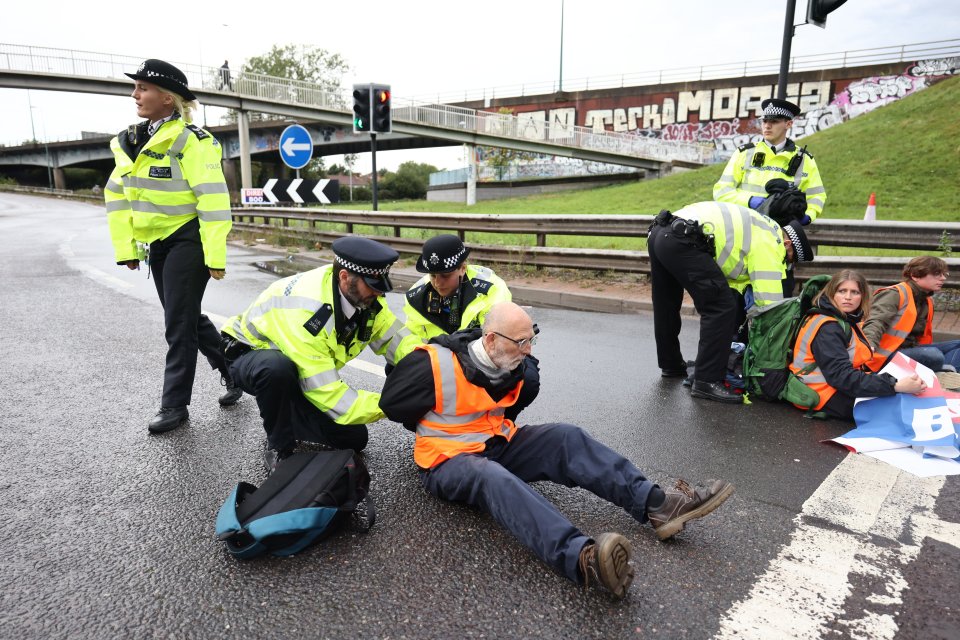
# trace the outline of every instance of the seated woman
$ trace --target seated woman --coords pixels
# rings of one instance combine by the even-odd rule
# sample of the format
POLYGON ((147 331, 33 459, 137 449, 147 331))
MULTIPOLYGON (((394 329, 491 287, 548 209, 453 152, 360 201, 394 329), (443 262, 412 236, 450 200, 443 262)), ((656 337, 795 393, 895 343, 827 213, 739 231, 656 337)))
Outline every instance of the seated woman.
POLYGON ((942 259, 931 256, 921 256, 910 260, 903 269, 904 281, 893 286, 879 289, 875 294, 870 317, 863 326, 863 331, 875 353, 869 367, 875 371, 879 370, 896 350, 935 371, 949 370, 960 368, 960 340, 933 343, 932 330, 934 307, 932 295, 941 289, 948 275, 948 267, 942 259))
POLYGON ((892 395, 897 392, 918 393, 927 386, 916 374, 899 380, 885 373, 877 374, 865 369, 865 365, 873 358, 873 353, 859 325, 870 308, 870 296, 867 282, 863 275, 851 270, 842 270, 833 276, 825 287, 813 300, 814 313, 809 316, 802 326, 794 348, 794 356, 790 369, 809 387, 818 393, 820 402, 812 409, 825 412, 829 416, 852 420, 854 400, 858 397, 875 397, 892 395))

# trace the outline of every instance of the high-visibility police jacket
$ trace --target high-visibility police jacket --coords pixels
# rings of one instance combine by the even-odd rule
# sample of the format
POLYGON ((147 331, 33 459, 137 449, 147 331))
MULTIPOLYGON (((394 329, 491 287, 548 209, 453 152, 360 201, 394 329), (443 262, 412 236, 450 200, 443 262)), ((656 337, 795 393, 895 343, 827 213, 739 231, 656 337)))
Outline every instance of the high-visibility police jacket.
POLYGON ((356 357, 366 346, 395 365, 401 345, 406 341, 406 352, 421 342, 412 336, 386 305, 375 304, 368 310, 359 312, 359 318, 353 327, 340 310, 339 290, 334 280, 332 264, 279 280, 272 284, 242 313, 229 319, 221 330, 255 349, 277 349, 297 365, 300 378, 300 387, 307 399, 338 424, 368 424, 384 417, 378 406, 380 394, 351 388, 339 377, 339 370, 356 357))
MULTIPOLYGON (((476 265, 467 265, 464 281, 458 292, 460 320, 459 325, 454 330, 471 328, 481 326, 490 308, 498 302, 511 301, 512 296, 505 282, 489 268, 476 265)), ((430 284, 429 275, 426 275, 411 287, 406 294, 406 302, 403 311, 407 328, 425 342, 434 337, 449 332, 440 324, 443 320, 435 314, 431 314, 428 309, 430 295, 438 295, 430 284)))
MULTIPOLYGON (((879 370, 889 358, 903 343, 913 330, 917 322, 918 312, 912 289, 907 283, 902 282, 892 286, 878 289, 876 293, 887 290, 896 291, 899 298, 899 305, 890 325, 885 330, 876 347, 874 356, 868 366, 875 371, 879 370)), ((926 322, 922 334, 917 340, 918 344, 931 344, 934 307, 932 296, 926 296, 927 306, 926 322)))
POLYGON ((785 250, 780 226, 771 219, 745 207, 719 202, 700 202, 685 207, 673 214, 677 217, 700 222, 705 232, 714 236, 714 257, 730 287, 742 292, 751 284, 757 306, 764 306, 783 299, 782 279, 785 275, 785 250))
MULTIPOLYGON (((789 367, 807 386, 816 391, 820 399, 814 410, 820 410, 838 390, 826 381, 820 366, 816 363, 813 353, 812 345, 819 331, 828 323, 838 321, 835 317, 820 314, 816 314, 808 318, 801 328, 794 347, 793 359, 789 367)), ((869 362, 873 355, 869 345, 859 331, 852 330, 847 347, 847 352, 851 368, 860 369, 869 362)), ((800 405, 794 405, 802 409, 808 408, 800 405)))
POLYGON ((519 381, 514 389, 498 401, 494 401, 484 388, 470 383, 465 376, 456 354, 451 350, 437 344, 428 344, 415 347, 428 352, 433 372, 436 402, 435 406, 421 418, 417 426, 414 453, 415 462, 420 468, 429 469, 459 454, 484 451, 486 440, 499 435, 511 441, 518 429, 511 420, 504 418, 504 409, 517 401, 523 382, 519 381))
MULTIPOLYGON (((200 128, 185 124, 181 118, 177 117, 163 124, 137 153, 125 130, 110 142, 116 165, 104 190, 109 228, 117 263, 138 259, 136 242, 149 243, 166 238, 188 221, 198 217, 206 267, 213 269, 224 269, 226 265, 226 239, 232 225, 229 195, 221 167, 221 147, 212 135, 200 128)), ((146 129, 140 124, 139 130, 142 134, 146 129)))
POLYGON ((806 214, 813 221, 821 214, 826 200, 826 194, 817 165, 812 155, 805 152, 795 175, 791 177, 786 174, 789 163, 799 151, 794 141, 787 139, 785 146, 779 153, 775 152, 765 140, 740 146, 728 162, 720 178, 713 188, 713 200, 736 204, 747 207, 752 196, 767 197, 766 184, 772 179, 781 178, 793 183, 797 188, 805 193, 807 205, 806 214))

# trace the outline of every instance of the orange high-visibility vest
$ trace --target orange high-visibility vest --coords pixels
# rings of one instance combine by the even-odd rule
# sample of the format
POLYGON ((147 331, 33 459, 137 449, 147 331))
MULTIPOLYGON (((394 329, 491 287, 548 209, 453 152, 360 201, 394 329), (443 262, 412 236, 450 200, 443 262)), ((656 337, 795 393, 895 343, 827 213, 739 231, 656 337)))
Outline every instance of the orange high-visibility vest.
POLYGON ((518 382, 515 388, 498 402, 494 401, 484 389, 468 381, 454 352, 437 344, 425 344, 415 348, 427 351, 430 357, 434 378, 436 402, 433 410, 423 416, 417 425, 414 458, 417 465, 424 469, 430 469, 459 454, 484 451, 486 440, 499 435, 511 441, 517 430, 515 424, 504 416, 504 409, 516 403, 523 381, 518 382))
MULTIPOLYGON (((809 387, 818 393, 820 400, 813 410, 820 410, 836 392, 835 388, 830 386, 826 381, 819 366, 815 362, 812 350, 812 344, 819 330, 829 322, 837 322, 836 318, 820 314, 816 314, 808 319, 802 327, 795 344, 793 360, 790 365, 790 370, 795 374, 809 387)), ((850 340, 847 347, 847 352, 853 368, 858 369, 870 361, 873 355, 869 345, 862 339, 857 331, 852 330, 850 340)), ((803 410, 808 407, 794 405, 803 410)))
MULTIPOLYGON (((918 316, 912 289, 907 283, 901 282, 894 286, 878 289, 877 292, 887 289, 897 290, 899 297, 899 307, 893 323, 884 333, 868 366, 871 370, 876 371, 882 368, 891 355, 899 348, 914 328, 918 316)), ((932 344, 932 326, 934 309, 932 296, 927 296, 927 317, 923 334, 918 340, 918 344, 932 344)))

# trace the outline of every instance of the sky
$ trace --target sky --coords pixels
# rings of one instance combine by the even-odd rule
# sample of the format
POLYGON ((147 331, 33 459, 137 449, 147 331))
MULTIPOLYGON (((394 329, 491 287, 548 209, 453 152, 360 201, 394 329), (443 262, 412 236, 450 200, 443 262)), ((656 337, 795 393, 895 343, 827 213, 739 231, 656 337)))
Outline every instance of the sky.
MULTIPOLYGON (((334 2, 289 0, 277 5, 239 0, 229 3, 208 1, 138 4, 86 0, 71 10, 69 19, 50 19, 65 10, 62 0, 34 0, 8 3, 0 11, 0 44, 28 45, 133 56, 217 67, 226 59, 237 70, 246 58, 268 52, 273 44, 308 44, 342 55, 351 66, 343 83, 376 82, 390 84, 395 98, 454 98, 466 92, 511 95, 507 87, 551 84, 560 81, 562 32, 562 78, 568 88, 578 80, 666 69, 780 57, 786 0, 687 0, 679 2, 636 0, 486 0, 470 3, 447 0, 334 2)), ((828 17, 827 28, 797 26, 791 49, 794 56, 960 39, 960 4, 953 0, 849 0, 828 17)), ((116 132, 137 119, 131 98, 8 89, 0 89, 0 143, 17 144, 34 136, 49 141, 78 139, 81 131, 116 132)), ((401 161, 412 160, 450 169, 464 165, 464 149, 455 148, 377 153, 378 166, 393 170, 401 161)), ((808 0, 797 0, 795 24, 803 22, 808 0)), ((217 125, 222 109, 207 109, 207 125, 217 125)), ((369 168, 369 154, 362 154, 356 168, 369 168)), ((202 109, 196 120, 203 125, 202 109)))

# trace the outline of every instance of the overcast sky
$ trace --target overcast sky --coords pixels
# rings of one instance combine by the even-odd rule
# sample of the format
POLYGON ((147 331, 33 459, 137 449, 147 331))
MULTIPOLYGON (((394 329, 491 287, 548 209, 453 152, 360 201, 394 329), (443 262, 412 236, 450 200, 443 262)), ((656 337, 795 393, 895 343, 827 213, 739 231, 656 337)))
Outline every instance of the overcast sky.
MULTIPOLYGON (((239 0, 229 3, 211 1, 139 3, 86 0, 66 10, 62 0, 7 2, 2 10, 0 42, 116 54, 219 66, 226 58, 236 70, 246 58, 267 52, 273 44, 310 44, 341 54, 352 67, 344 83, 373 81, 391 84, 396 98, 458 93, 469 90, 558 81, 560 71, 561 7, 563 3, 563 80, 568 86, 578 79, 755 59, 779 59, 786 0, 691 0, 668 2, 637 0, 482 0, 475 2, 429 0, 337 2, 291 0, 273 3, 239 0)), ((792 55, 826 53, 960 38, 960 3, 953 0, 850 0, 829 17, 827 28, 797 27, 792 55)), ((115 132, 136 119, 132 98, 30 91, 34 126, 38 139, 77 139, 81 130, 115 132)), ((0 143, 15 144, 31 137, 31 112, 25 90, 0 89, 0 143)), ((393 169, 404 159, 430 162, 444 169, 462 165, 462 149, 378 153, 378 165, 393 169)), ((803 22, 807 0, 797 0, 796 23, 803 22)), ((215 115, 208 109, 208 125, 219 124, 215 115)))

